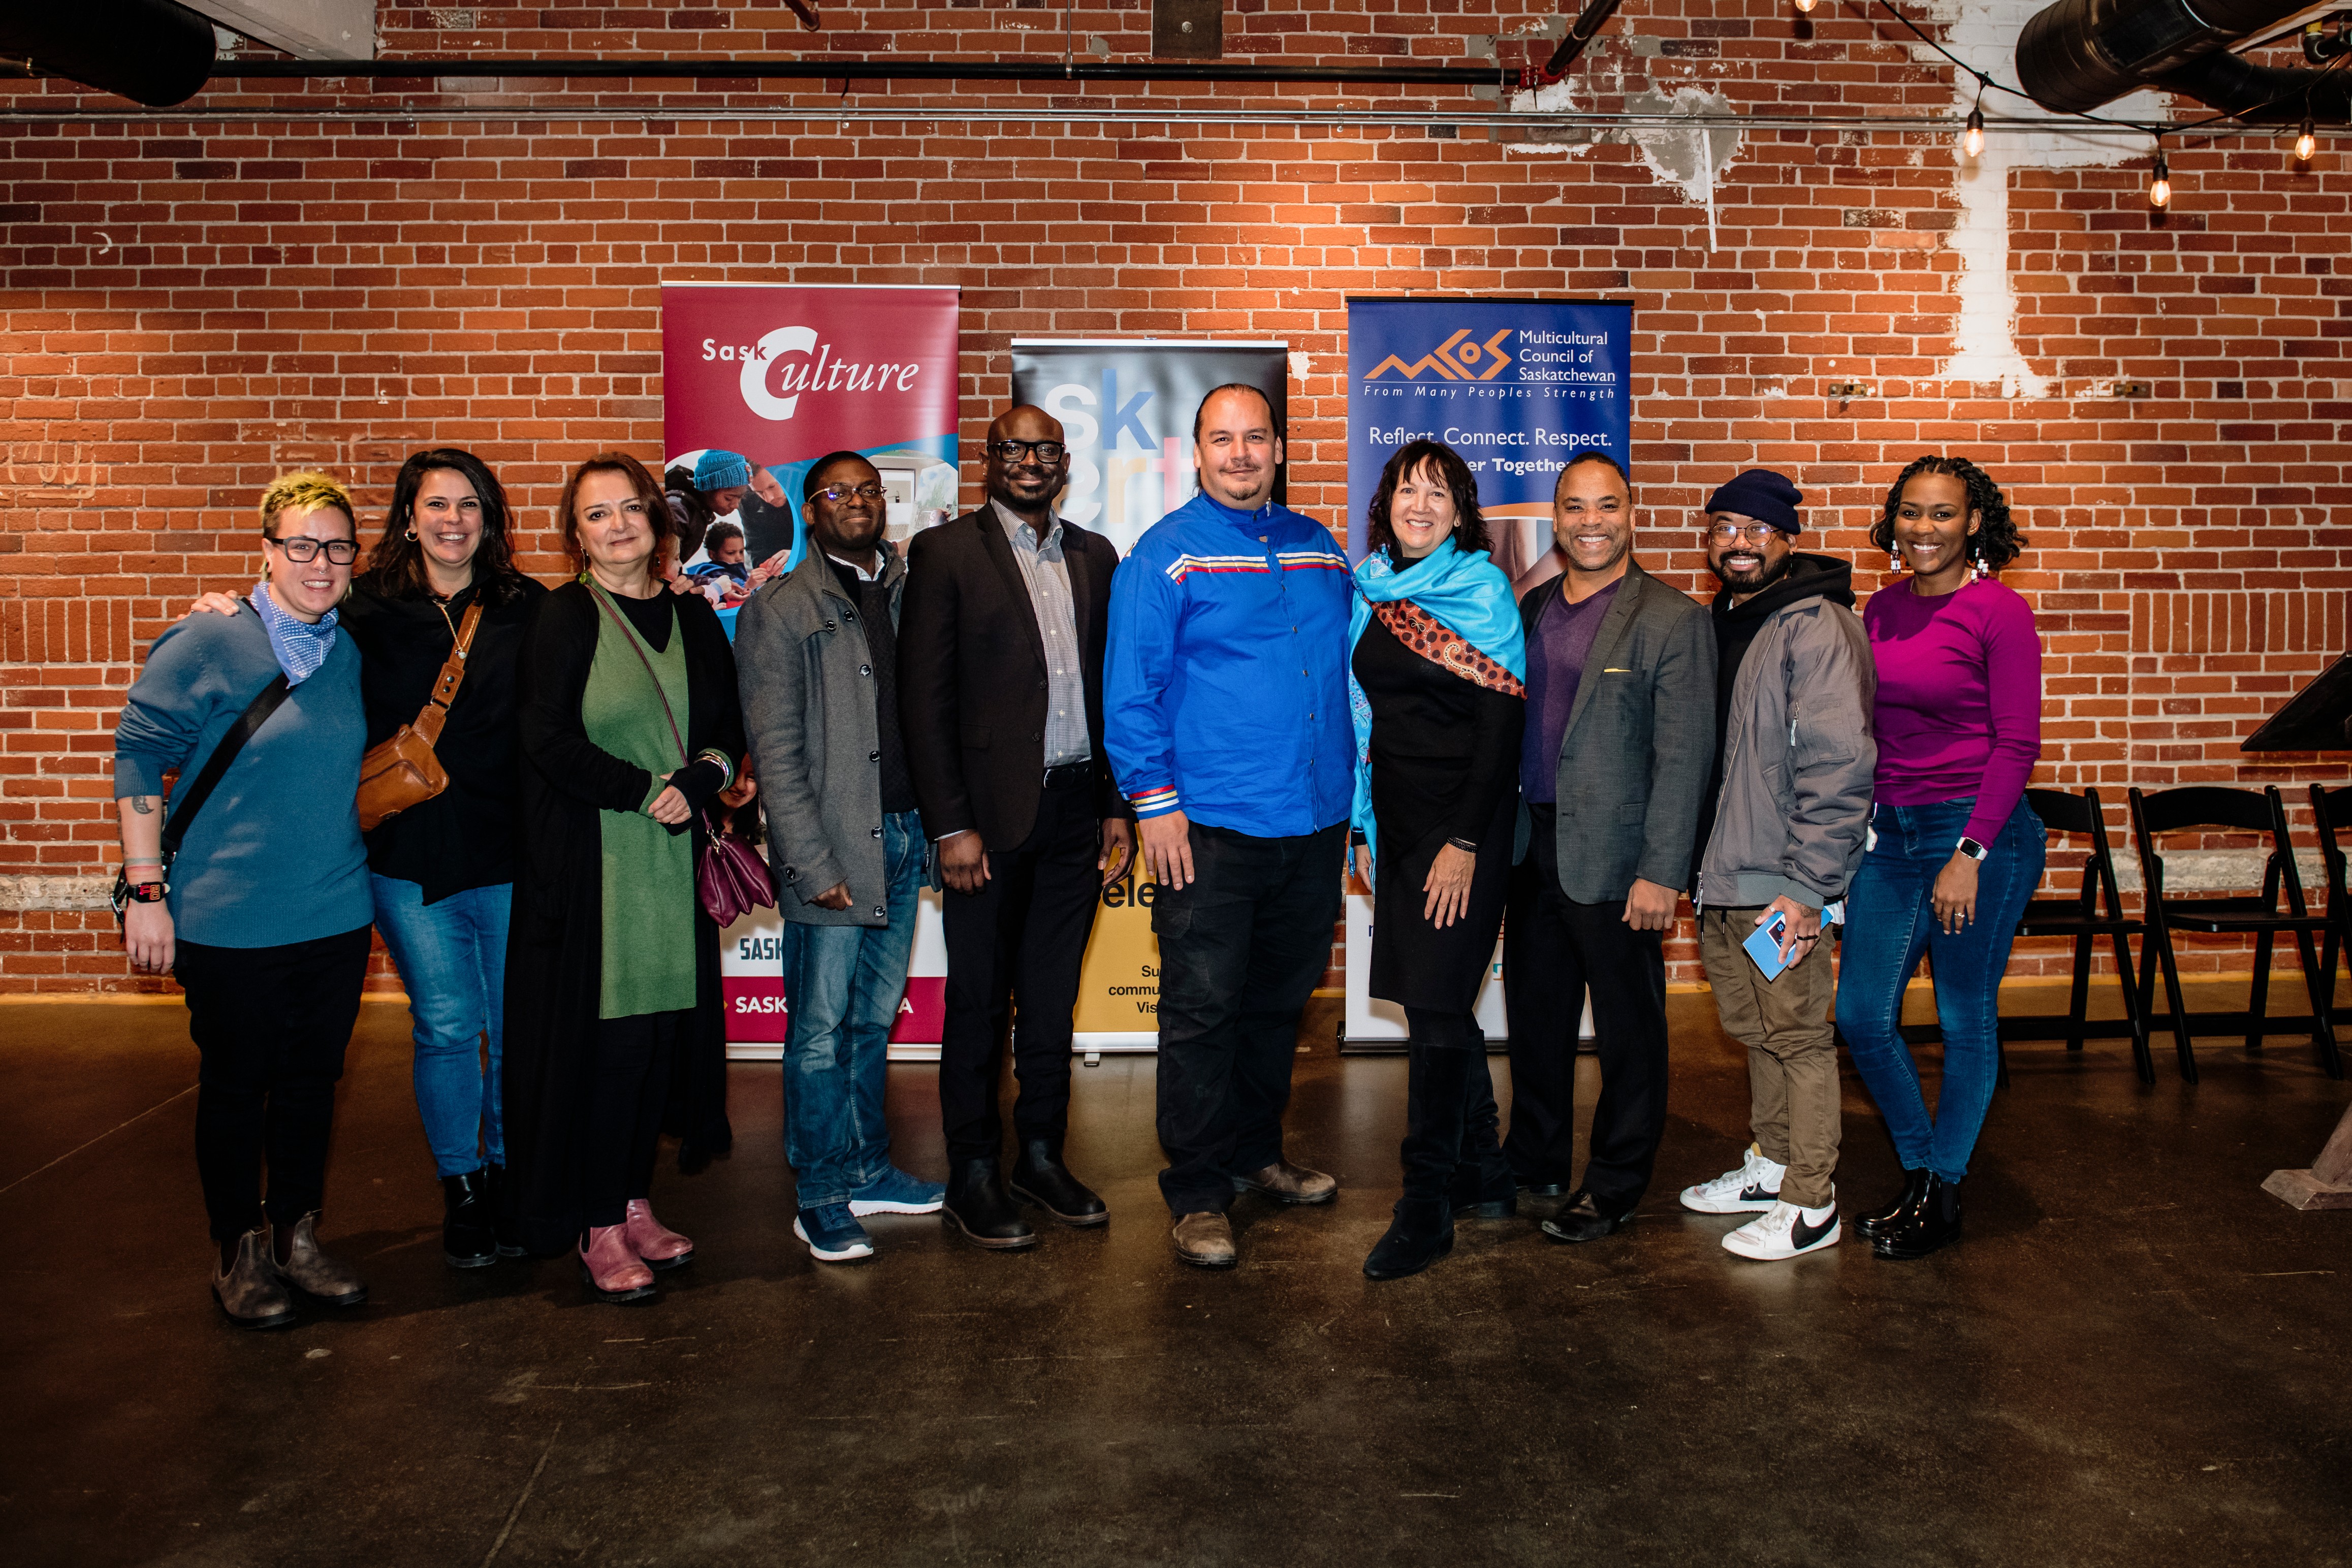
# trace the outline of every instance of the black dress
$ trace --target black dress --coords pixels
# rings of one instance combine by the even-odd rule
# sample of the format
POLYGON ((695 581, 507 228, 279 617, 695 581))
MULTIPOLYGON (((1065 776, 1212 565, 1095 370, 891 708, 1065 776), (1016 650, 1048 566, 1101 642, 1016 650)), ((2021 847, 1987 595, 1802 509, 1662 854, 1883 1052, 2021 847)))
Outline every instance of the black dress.
POLYGON ((1355 647, 1352 669, 1373 711, 1370 747, 1372 807, 1378 829, 1372 950, 1369 972, 1370 994, 1405 1007, 1459 1013, 1471 1011, 1495 954, 1510 868, 1524 697, 1485 686, 1404 644, 1376 612, 1355 647), (1452 837, 1478 845, 1466 914, 1441 930, 1426 918, 1423 884, 1438 851, 1452 837))
MULTIPOLYGON (((599 810, 635 811, 645 800, 653 776, 591 744, 581 720, 582 697, 596 650, 603 613, 586 589, 573 581, 543 595, 520 654, 518 699, 521 821, 509 950, 503 1092, 516 1215, 526 1248, 542 1255, 570 1249, 583 1230, 585 1198, 578 1143, 592 1092, 603 959, 603 855, 599 810)), ((672 1061, 663 1127, 681 1137, 681 1168, 693 1169, 732 1145, 725 1096, 725 1036, 717 927, 697 904, 696 1008, 672 1061)), ((745 746, 731 647, 713 609, 698 594, 669 597, 685 645, 690 695, 684 720, 687 755, 712 747, 740 758, 745 746)), ((708 840, 699 820, 693 830, 697 855, 708 840)))

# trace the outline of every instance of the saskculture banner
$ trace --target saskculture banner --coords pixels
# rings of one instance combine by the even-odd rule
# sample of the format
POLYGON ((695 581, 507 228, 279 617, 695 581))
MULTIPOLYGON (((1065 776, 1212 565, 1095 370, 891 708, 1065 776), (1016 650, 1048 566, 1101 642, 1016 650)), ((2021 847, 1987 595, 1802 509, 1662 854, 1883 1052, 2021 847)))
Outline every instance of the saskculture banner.
MULTIPOLYGON (((1219 385, 1240 382, 1265 392, 1280 427, 1286 426, 1289 353, 1286 341, 1014 340, 1013 345, 1012 402, 1034 404, 1062 422, 1070 450, 1070 479, 1056 506, 1062 517, 1108 538, 1123 557, 1151 525, 1192 498, 1196 490, 1192 421, 1202 396, 1219 385)), ((1160 964, 1150 913, 1158 888, 1131 866, 1120 881, 1102 890, 1081 978, 1073 1044, 1083 1051, 1149 1051, 1156 1048, 1160 964)), ((1278 475, 1275 498, 1286 495, 1278 475)))
MULTIPOLYGON (((887 492, 887 538, 901 550, 911 532, 953 517, 958 497, 960 290, 952 287, 838 287, 664 281, 662 285, 666 467, 688 463, 709 448, 733 451, 772 477, 785 500, 781 507, 753 493, 730 519, 744 527, 748 558, 756 563, 789 543, 794 564, 804 546, 796 523, 802 477, 814 460, 834 450, 859 451, 876 465, 887 492)), ((781 964, 783 921, 773 910, 760 910, 721 934, 721 972, 730 1057, 773 1058, 781 1053, 786 1022, 781 964)), ((919 905, 910 976, 891 1040, 894 1059, 935 1056, 943 1016, 945 955, 938 892, 926 890, 919 905)))
MULTIPOLYGON (((1564 570, 1550 534, 1552 492, 1568 456, 1597 448, 1630 471, 1632 306, 1622 302, 1528 299, 1359 298, 1349 300, 1349 549, 1354 560, 1367 553, 1367 517, 1385 465, 1402 447, 1422 437, 1442 441, 1462 455, 1475 477, 1480 511, 1488 523, 1495 559, 1520 595, 1564 570)), ((1370 998, 1368 978, 1374 917, 1372 900, 1351 888, 1346 901, 1346 1007, 1343 1044, 1378 1049, 1402 1042, 1407 1028, 1400 1007, 1370 998)), ((1507 1035, 1499 943, 1475 1011, 1491 1043, 1507 1035)), ((1581 1032, 1591 1033, 1589 1007, 1581 1032)))

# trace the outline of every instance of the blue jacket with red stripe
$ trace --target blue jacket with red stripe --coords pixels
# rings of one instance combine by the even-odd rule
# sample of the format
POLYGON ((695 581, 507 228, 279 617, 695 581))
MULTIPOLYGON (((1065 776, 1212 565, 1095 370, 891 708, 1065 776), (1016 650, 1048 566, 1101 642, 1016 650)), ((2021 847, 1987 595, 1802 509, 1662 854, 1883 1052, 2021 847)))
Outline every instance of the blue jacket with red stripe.
POLYGON ((1117 779, 1140 818, 1182 810, 1191 821, 1260 837, 1297 837, 1347 821, 1352 802, 1355 745, 1346 683, 1352 580, 1346 555, 1322 524, 1277 506, 1238 513, 1198 494, 1145 532, 1114 576, 1104 689, 1105 743, 1117 779))

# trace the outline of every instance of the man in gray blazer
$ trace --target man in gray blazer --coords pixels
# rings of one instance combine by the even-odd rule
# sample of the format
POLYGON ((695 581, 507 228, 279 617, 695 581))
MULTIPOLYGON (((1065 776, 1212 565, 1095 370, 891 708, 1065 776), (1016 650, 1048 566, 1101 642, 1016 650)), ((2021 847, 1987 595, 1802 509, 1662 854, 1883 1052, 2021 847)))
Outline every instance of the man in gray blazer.
POLYGON ((1571 1170, 1577 1033, 1584 994, 1591 988, 1603 1088, 1595 1107, 1584 1183, 1542 1227, 1555 1240, 1587 1241, 1618 1230, 1645 1192, 1664 1124, 1668 1077, 1663 942, 1691 871, 1699 807, 1713 765, 1717 652, 1706 610, 1633 561, 1633 499, 1630 483, 1614 458, 1589 450, 1571 456, 1555 486, 1553 536, 1568 564, 1564 576, 1529 591, 1519 605, 1528 644, 1528 719, 1521 762, 1521 841, 1507 909, 1504 963, 1513 1089, 1511 1130, 1504 1150, 1520 1183, 1540 1196, 1562 1193, 1571 1170))
POLYGON ((784 1075, 786 1152, 798 1183, 794 1231, 819 1261, 843 1262, 871 1256, 872 1239, 858 1220, 875 1213, 933 1213, 941 1207, 944 1186, 909 1176, 891 1164, 884 1109, 887 1042, 904 991, 928 851, 901 736, 896 691, 898 613, 907 570, 883 536, 887 505, 877 470, 860 455, 842 451, 819 459, 804 475, 802 515, 810 547, 793 571, 769 581, 740 612, 735 650, 745 721, 769 825, 769 859, 778 885, 788 1023, 784 1075))

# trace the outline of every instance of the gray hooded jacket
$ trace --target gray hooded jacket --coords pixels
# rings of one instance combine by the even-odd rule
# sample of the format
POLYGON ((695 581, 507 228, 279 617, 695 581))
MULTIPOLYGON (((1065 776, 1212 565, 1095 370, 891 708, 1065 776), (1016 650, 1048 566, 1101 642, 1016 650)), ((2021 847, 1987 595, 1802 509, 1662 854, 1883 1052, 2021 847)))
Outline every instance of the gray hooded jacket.
POLYGON ((1761 907, 1784 895, 1811 909, 1842 898, 1862 859, 1873 798, 1876 749, 1871 727, 1875 671, 1863 623, 1852 609, 1832 598, 1812 595, 1773 612, 1757 632, 1740 664, 1729 701, 1714 826, 1702 854, 1695 902, 1717 907, 1761 907))

